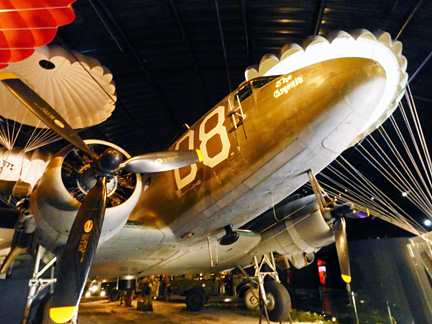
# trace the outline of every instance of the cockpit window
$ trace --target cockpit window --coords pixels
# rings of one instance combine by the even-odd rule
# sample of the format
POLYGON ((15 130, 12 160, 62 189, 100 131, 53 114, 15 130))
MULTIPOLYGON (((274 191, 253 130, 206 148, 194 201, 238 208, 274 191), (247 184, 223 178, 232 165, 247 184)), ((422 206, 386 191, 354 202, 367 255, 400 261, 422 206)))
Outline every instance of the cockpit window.
POLYGON ((247 98, 252 94, 252 89, 250 85, 251 84, 247 84, 247 85, 237 92, 236 96, 235 97, 240 99, 240 102, 244 101, 247 98))
POLYGON ((271 76, 267 77, 261 77, 256 79, 252 81, 254 88, 260 88, 264 86, 265 85, 278 77, 279 76, 271 76))

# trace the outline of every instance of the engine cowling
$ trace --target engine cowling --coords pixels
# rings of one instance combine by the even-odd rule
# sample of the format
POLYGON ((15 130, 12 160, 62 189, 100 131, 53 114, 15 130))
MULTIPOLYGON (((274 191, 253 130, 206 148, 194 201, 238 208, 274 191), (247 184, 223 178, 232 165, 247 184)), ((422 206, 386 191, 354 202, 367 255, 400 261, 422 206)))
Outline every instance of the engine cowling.
MULTIPOLYGON (((35 218, 38 228, 36 232, 36 238, 47 248, 51 249, 65 244, 71 227, 84 197, 90 189, 88 178, 92 161, 86 154, 71 146, 67 146, 54 156, 32 193, 30 199, 30 206, 35 218)), ((142 188, 142 180, 140 175, 125 172, 121 173, 107 182, 107 206, 100 240, 101 244, 116 234, 126 222, 139 199, 142 188)), ((112 143, 99 140, 86 140, 85 142, 97 153, 103 152, 108 147, 114 148, 122 153, 125 159, 131 157, 126 151, 112 143)))
POLYGON ((311 195, 280 205, 275 211, 271 210, 265 213, 261 217, 261 222, 266 225, 265 230, 261 232, 261 243, 254 249, 253 254, 260 255, 271 252, 277 252, 278 254, 286 256, 293 266, 297 268, 302 268, 312 263, 314 259, 314 254, 322 247, 335 242, 333 231, 329 224, 332 218, 330 212, 323 214, 320 212, 318 204, 314 195, 311 195))

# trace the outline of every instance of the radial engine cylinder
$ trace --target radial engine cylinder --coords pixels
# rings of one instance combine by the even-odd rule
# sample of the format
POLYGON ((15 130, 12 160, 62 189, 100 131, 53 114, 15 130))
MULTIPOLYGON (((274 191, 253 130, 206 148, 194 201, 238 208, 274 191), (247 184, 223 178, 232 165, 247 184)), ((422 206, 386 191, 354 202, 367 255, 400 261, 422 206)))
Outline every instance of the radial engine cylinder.
MULTIPOLYGON (((36 239, 49 249, 65 244, 76 215, 87 192, 92 189, 85 185, 89 183, 87 179, 91 170, 91 160, 89 156, 73 147, 69 146, 62 150, 52 159, 31 195, 30 206, 37 224, 36 239)), ((137 202, 142 189, 142 183, 140 174, 121 173, 107 182, 107 206, 100 240, 101 244, 116 234, 126 222, 137 202)), ((86 140, 87 144, 98 153, 102 153, 107 147, 113 147, 122 153, 126 159, 130 157, 128 153, 119 147, 111 143, 98 140, 86 140)))

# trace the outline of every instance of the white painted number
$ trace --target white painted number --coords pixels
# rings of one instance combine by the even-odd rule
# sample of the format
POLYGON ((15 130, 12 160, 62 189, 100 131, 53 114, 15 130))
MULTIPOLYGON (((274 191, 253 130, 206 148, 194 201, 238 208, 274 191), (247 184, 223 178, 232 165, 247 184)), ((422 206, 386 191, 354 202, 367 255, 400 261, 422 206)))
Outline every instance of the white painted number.
POLYGON ((228 157, 230 148, 230 144, 226 128, 223 124, 225 118, 224 114, 225 110, 225 106, 219 106, 213 111, 205 118, 200 126, 199 131, 199 139, 201 142, 200 149, 203 153, 204 157, 203 162, 207 166, 212 168, 220 163, 228 157), (212 157, 210 157, 208 153, 208 149, 207 145, 209 140, 219 135, 221 143, 221 151, 212 157), (217 125, 208 132, 206 134, 205 129, 206 123, 217 113, 217 125))
MULTIPOLYGON (((189 174, 185 175, 182 178, 180 174, 180 169, 175 169, 174 172, 175 179, 178 189, 179 190, 180 190, 190 183, 195 179, 197 171, 197 164, 193 164, 189 166, 190 170, 189 174)), ((188 141, 188 145, 187 149, 194 149, 193 145, 194 133, 194 132, 195 131, 191 130, 188 132, 176 143, 175 150, 179 150, 182 143, 187 140, 188 141)), ((181 168, 184 169, 186 168, 181 168)))
MULTIPOLYGON (((203 164, 211 168, 212 168, 228 158, 230 149, 230 142, 226 128, 223 124, 225 117, 225 106, 219 106, 204 118, 199 127, 199 132, 198 137, 200 144, 199 148, 203 154, 203 164), (213 118, 217 118, 216 125, 207 131, 206 130, 206 124, 213 118), (220 141, 219 146, 213 141, 220 141), (213 145, 209 147, 209 143, 213 143, 213 145), (213 152, 219 148, 219 152, 213 152), (213 154, 209 154, 210 150, 213 154)), ((180 190, 189 184, 195 179, 197 172, 197 164, 189 166, 190 170, 188 174, 184 174, 185 170, 182 167, 182 176, 179 169, 174 170, 174 175, 178 190, 180 190)), ((175 150, 186 149, 183 143, 187 140, 187 149, 194 149, 194 131, 190 130, 176 142, 175 150)))

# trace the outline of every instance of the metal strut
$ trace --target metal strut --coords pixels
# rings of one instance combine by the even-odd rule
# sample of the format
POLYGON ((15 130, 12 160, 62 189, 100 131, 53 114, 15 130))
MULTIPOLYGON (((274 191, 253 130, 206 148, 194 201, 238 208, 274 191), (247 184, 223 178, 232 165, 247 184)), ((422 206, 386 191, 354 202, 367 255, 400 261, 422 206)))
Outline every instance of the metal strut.
MULTIPOLYGON (((237 266, 244 275, 247 276, 250 281, 258 286, 259 292, 259 296, 256 296, 253 290, 251 291, 255 298, 260 301, 260 309, 263 310, 266 319, 268 324, 270 323, 267 307, 269 303, 265 289, 264 284, 264 280, 267 275, 273 278, 276 282, 280 282, 280 281, 276 266, 276 261, 273 252, 264 254, 260 262, 258 262, 257 256, 254 256, 254 266, 255 272, 253 277, 249 276, 245 271, 240 265, 237 266), (265 265, 269 267, 271 271, 261 271, 265 265)), ((260 312, 259 324, 261 324, 262 318, 262 312, 260 312)), ((289 314, 289 320, 291 324, 292 324, 291 316, 289 314)))
POLYGON ((320 211, 323 215, 326 212, 331 211, 334 209, 328 206, 331 206, 335 201, 336 200, 330 198, 326 192, 322 189, 317 180, 312 170, 310 168, 307 172, 312 189, 314 193, 320 209, 320 211))
POLYGON ((45 248, 39 245, 37 251, 34 269, 33 275, 29 282, 29 287, 30 287, 25 306, 23 317, 23 324, 28 323, 32 303, 36 296, 44 289, 49 286, 53 287, 51 286, 57 281, 54 277, 54 264, 58 257, 53 257, 39 272, 40 264, 41 260, 46 252, 45 248), (44 279, 40 277, 49 269, 51 270, 50 279, 44 279))

